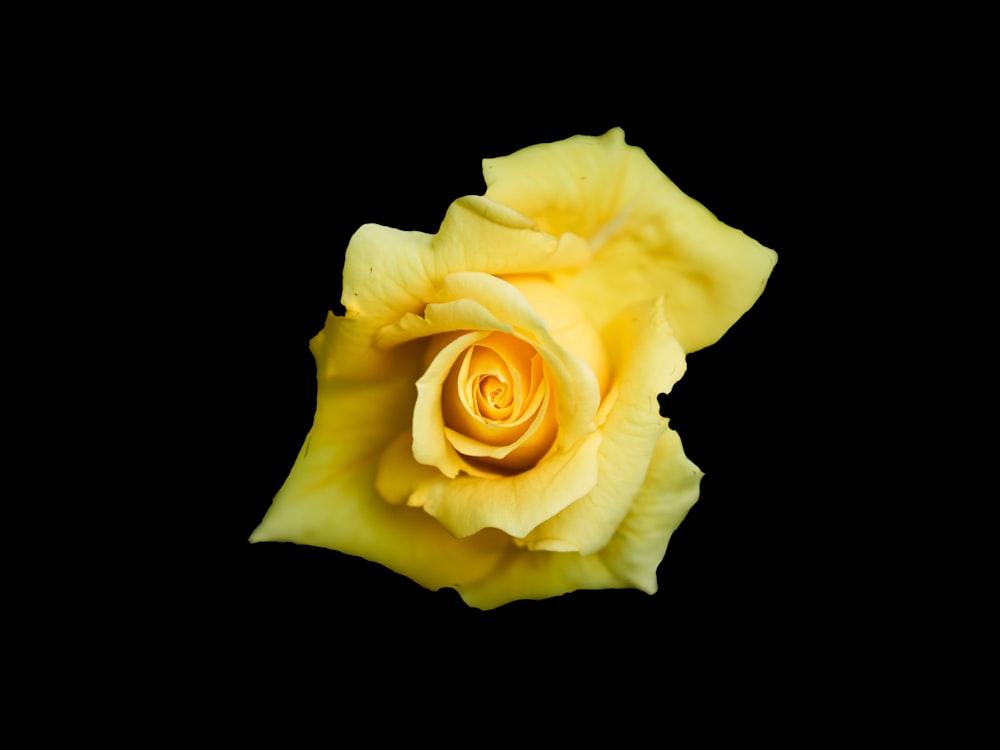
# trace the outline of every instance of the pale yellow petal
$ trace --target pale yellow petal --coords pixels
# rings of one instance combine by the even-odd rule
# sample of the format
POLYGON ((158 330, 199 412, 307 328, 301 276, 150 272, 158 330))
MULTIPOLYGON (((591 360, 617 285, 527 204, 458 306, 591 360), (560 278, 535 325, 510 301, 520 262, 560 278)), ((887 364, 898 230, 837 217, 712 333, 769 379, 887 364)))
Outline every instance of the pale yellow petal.
POLYGON ((519 599, 542 599, 581 589, 636 588, 650 594, 657 591, 656 570, 663 558, 670 538, 697 499, 702 472, 684 455, 678 434, 668 428, 660 437, 653 452, 651 465, 626 517, 619 526, 607 547, 595 554, 583 555, 573 552, 548 552, 509 548, 500 564, 481 580, 458 588, 459 593, 469 605, 483 609, 491 609, 519 599))
POLYGON ((491 609, 515 600, 547 598, 582 589, 636 588, 651 594, 657 591, 656 569, 664 556, 670 537, 697 499, 702 472, 685 457, 678 435, 669 428, 660 438, 653 453, 651 466, 628 514, 605 549, 595 554, 583 555, 573 552, 534 552, 521 548, 509 548, 503 559, 489 575, 478 581, 458 588, 459 593, 469 605, 483 609, 491 609))
POLYGON ((367 320, 333 315, 329 312, 323 330, 310 341, 310 348, 316 358, 319 376, 325 378, 364 379, 383 379, 398 373, 400 361, 418 364, 422 356, 423 342, 410 342, 396 351, 379 350, 373 347, 375 334, 379 327, 367 320))
POLYGON ((439 278, 460 271, 474 271, 498 275, 539 273, 570 269, 589 262, 590 249, 576 237, 553 236, 539 230, 534 221, 485 196, 466 196, 455 201, 450 207, 434 240, 434 252, 431 266, 439 278))
POLYGON ((686 366, 684 353, 672 333, 664 308, 664 300, 660 299, 637 306, 619 316, 606 333, 611 360, 615 365, 613 380, 616 397, 600 430, 603 438, 598 457, 598 481, 588 494, 536 528, 525 540, 529 550, 577 551, 586 555, 605 547, 628 512, 642 484, 653 452, 669 422, 659 414, 658 393, 668 393, 683 374, 686 366))
POLYGON ((680 191, 649 159, 641 149, 627 145, 619 128, 599 137, 578 136, 560 142, 529 147, 506 157, 484 160, 487 196, 535 220, 543 231, 558 236, 568 232, 588 240, 594 253, 591 262, 578 272, 555 274, 557 280, 580 304, 599 330, 624 308, 642 300, 664 295, 675 334, 685 350, 691 352, 715 342, 757 300, 776 261, 776 254, 749 237, 717 220, 707 209, 680 191))
POLYGON ((408 500, 412 505, 421 507, 457 537, 462 538, 490 527, 499 529, 514 537, 522 538, 535 527, 590 491, 597 479, 597 453, 601 440, 600 432, 592 432, 568 451, 551 453, 536 466, 519 474, 490 478, 460 477, 422 483, 408 500))
POLYGON ((628 583, 619 578, 595 555, 585 557, 575 553, 539 552, 528 552, 522 549, 510 549, 502 562, 490 575, 473 584, 457 587, 459 593, 468 605, 482 609, 491 609, 516 600, 549 598, 582 589, 628 588, 628 583))
POLYGON ((435 287, 449 274, 461 271, 473 271, 491 274, 530 273, 577 267, 590 259, 585 243, 574 237, 559 240, 538 230, 534 223, 510 209, 481 196, 469 196, 457 200, 450 206, 436 235, 398 230, 374 224, 363 225, 352 237, 346 252, 342 300, 349 318, 363 317, 373 325, 380 327, 397 320, 406 313, 420 314, 425 303, 432 300, 435 287))
POLYGON ((431 589, 472 583, 489 574, 510 542, 502 533, 489 531, 463 540, 456 540, 434 519, 418 509, 387 503, 375 489, 376 467, 380 456, 396 435, 408 428, 413 402, 412 376, 404 365, 398 378, 363 382, 320 379, 315 421, 293 468, 251 541, 284 541, 325 547, 378 562, 431 589))
POLYGON ((656 569, 663 558, 670 538, 698 498, 702 472, 685 456, 679 435, 669 428, 658 441, 645 480, 628 513, 608 545, 599 555, 612 571, 632 586, 651 594, 657 591, 656 569))
POLYGON ((494 331, 512 333, 513 329, 510 323, 500 320, 478 300, 471 298, 463 298, 441 303, 435 302, 426 305, 421 316, 410 313, 405 314, 397 321, 380 328, 375 335, 374 342, 380 349, 392 348, 413 340, 458 331, 494 331))
POLYGON ((426 267, 426 259, 432 256, 433 236, 425 233, 399 230, 374 224, 366 224, 359 228, 352 237, 346 251, 341 302, 346 309, 348 318, 362 318, 375 327, 397 319, 406 312, 419 313, 434 290, 434 279, 426 267))

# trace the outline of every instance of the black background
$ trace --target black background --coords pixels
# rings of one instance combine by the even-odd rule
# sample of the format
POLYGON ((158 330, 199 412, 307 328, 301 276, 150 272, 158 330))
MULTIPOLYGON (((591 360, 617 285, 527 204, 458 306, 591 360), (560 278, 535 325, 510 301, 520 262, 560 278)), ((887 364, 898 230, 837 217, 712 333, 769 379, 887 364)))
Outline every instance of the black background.
POLYGON ((554 62, 516 75, 472 48, 434 65, 409 66, 404 57, 383 68, 342 53, 286 41, 273 51, 241 44, 183 79, 191 84, 148 113, 156 122, 153 168, 164 176, 162 265, 184 277, 166 301, 169 371, 185 397, 186 438, 168 448, 169 476, 180 480, 156 512, 171 533, 158 551, 158 579, 172 593, 157 606, 176 632, 236 655, 243 664, 334 665, 357 649, 457 663, 502 665, 509 657, 528 670, 542 661, 670 664, 681 655, 708 664, 721 658, 792 662, 830 653, 829 632, 850 633, 864 618, 866 593, 853 589, 852 558, 866 534, 852 464, 852 402, 841 394, 856 374, 859 347, 846 321, 861 290, 844 257, 851 234, 844 217, 864 210, 846 187, 861 179, 855 136, 868 109, 834 69, 818 67, 805 78, 784 62, 719 68, 708 59, 670 60, 657 50, 586 73, 554 62), (618 125, 677 185, 720 217, 777 252, 779 261, 761 299, 715 346, 688 356, 688 372, 670 395, 667 411, 689 457, 705 471, 700 500, 675 534, 659 570, 660 592, 584 591, 541 602, 516 602, 487 613, 468 608, 453 591, 430 592, 376 564, 320 548, 246 542, 286 476, 312 421, 316 377, 308 342, 339 303, 343 253, 353 232, 366 221, 434 233, 451 200, 483 191, 481 159, 577 134, 600 134, 618 125))

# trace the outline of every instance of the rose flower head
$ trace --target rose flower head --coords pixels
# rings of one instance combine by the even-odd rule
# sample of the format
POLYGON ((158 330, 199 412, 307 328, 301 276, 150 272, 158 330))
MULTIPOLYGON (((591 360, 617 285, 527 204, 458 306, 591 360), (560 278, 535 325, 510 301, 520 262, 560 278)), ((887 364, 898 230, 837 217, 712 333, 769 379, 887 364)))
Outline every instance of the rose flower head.
POLYGON ((519 599, 541 599, 580 589, 637 588, 653 594, 669 538, 698 497, 701 472, 683 453, 680 439, 659 411, 658 395, 668 393, 685 371, 685 354, 714 343, 757 300, 776 261, 776 254, 718 219, 675 186, 640 149, 626 144, 620 128, 599 137, 579 136, 483 161, 487 193, 458 199, 448 209, 436 235, 365 224, 354 234, 347 249, 343 280, 344 316, 329 315, 324 328, 309 344, 317 362, 318 396, 314 422, 287 480, 250 541, 287 541, 335 549, 380 563, 432 590, 453 586, 468 604, 485 610, 519 599))

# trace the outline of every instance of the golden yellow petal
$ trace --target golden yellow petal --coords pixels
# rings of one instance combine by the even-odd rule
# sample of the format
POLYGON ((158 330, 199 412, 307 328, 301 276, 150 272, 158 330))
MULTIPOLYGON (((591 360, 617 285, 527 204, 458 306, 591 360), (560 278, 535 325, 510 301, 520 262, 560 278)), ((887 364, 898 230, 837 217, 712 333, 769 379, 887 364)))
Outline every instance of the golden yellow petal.
POLYGON ((553 443, 557 427, 548 380, 542 377, 544 369, 540 356, 531 345, 508 334, 493 333, 469 348, 459 367, 453 367, 442 388, 442 402, 447 438, 462 456, 499 460, 490 463, 505 473, 527 469, 534 465, 553 443), (478 404, 478 394, 466 394, 469 386, 462 382, 480 383, 479 374, 472 375, 470 368, 494 371, 514 382, 511 387, 522 391, 511 398, 511 408, 502 410, 509 418, 497 421, 483 417, 478 404), (517 412, 512 411, 516 402, 517 412))
POLYGON ((413 456, 420 463, 435 467, 447 477, 455 477, 462 471, 479 475, 489 475, 478 471, 463 459, 447 439, 445 431, 444 412, 442 404, 442 388, 459 358, 467 348, 489 334, 481 331, 463 334, 443 348, 416 382, 416 399, 412 412, 413 456))
POLYGON ((715 218, 707 209, 680 191, 649 159, 641 149, 627 145, 619 128, 599 137, 577 136, 561 142, 532 146, 505 157, 483 161, 488 196, 535 220, 542 230, 557 237, 568 232, 586 239, 593 251, 592 261, 578 272, 555 274, 556 279, 578 302, 596 328, 601 329, 623 309, 641 300, 665 296, 667 312, 682 347, 689 352, 714 343, 757 300, 775 263, 776 253, 715 218))
MULTIPOLYGON (((445 277, 435 292, 436 302, 426 305, 423 315, 405 315, 397 322, 384 326, 376 336, 379 346, 397 346, 408 341, 463 330, 511 332, 530 342, 543 358, 551 377, 550 385, 556 396, 557 420, 559 424, 558 445, 562 450, 574 444, 595 427, 593 419, 601 400, 600 386, 593 370, 588 364, 565 349, 549 331, 546 322, 538 316, 529 302, 515 286, 500 278, 483 273, 459 272, 445 277)), ((438 370, 437 376, 447 377, 447 373, 438 370)))
POLYGON ((559 426, 558 446, 564 449, 576 443, 581 437, 594 429, 593 418, 600 403, 600 387, 593 369, 586 363, 564 348, 551 334, 545 321, 535 312, 530 303, 515 286, 499 278, 481 273, 455 273, 446 277, 438 293, 441 300, 474 299, 485 307, 497 320, 509 324, 516 333, 530 340, 542 356, 549 370, 556 399, 557 419, 559 426))

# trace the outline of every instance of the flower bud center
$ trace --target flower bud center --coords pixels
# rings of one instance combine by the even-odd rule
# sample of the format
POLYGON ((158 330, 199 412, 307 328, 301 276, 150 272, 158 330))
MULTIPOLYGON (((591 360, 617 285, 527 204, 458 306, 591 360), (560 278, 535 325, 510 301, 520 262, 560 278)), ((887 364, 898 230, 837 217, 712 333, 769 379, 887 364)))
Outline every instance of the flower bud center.
POLYGON ((479 385, 480 396, 478 403, 481 414, 488 419, 498 420, 504 418, 503 411, 511 403, 510 394, 507 383, 492 375, 480 378, 479 385))
POLYGON ((447 438, 455 450, 472 464, 507 471, 521 471, 534 465, 552 445, 557 429, 547 367, 533 345, 515 335, 497 332, 488 335, 468 348, 457 357, 442 387, 441 402, 447 438))

